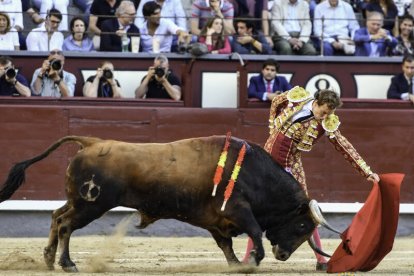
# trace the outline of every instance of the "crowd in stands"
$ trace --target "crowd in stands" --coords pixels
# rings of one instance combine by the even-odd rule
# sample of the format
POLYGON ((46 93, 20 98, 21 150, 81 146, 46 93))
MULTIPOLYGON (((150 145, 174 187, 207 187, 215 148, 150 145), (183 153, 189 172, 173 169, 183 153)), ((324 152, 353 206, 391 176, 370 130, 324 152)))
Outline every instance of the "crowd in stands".
POLYGON ((413 26, 414 0, 271 0, 193 0, 189 1, 183 0, 71 0, 1 0, 0 8, 0 50, 48 51, 55 49, 66 51, 112 51, 145 52, 156 53, 181 52, 193 43, 206 44, 206 53, 219 54, 227 54, 234 52, 241 54, 310 55, 386 56, 412 54, 414 45, 413 26), (30 30, 24 27, 23 12, 27 14, 37 26, 30 30), (79 17, 68 12, 69 3, 75 5, 83 12, 79 17), (190 11, 189 17, 185 11, 190 11))

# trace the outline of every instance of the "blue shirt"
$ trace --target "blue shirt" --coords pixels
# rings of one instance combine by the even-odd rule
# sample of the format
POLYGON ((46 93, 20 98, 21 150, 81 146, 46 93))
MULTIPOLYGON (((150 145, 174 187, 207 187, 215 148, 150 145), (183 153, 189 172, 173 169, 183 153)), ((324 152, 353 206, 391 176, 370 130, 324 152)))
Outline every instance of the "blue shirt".
POLYGON ((70 35, 64 40, 62 49, 64 50, 62 51, 86 51, 84 52, 94 51, 94 47, 92 41, 92 40, 87 37, 82 40, 81 46, 80 46, 77 44, 75 42, 72 35, 70 35))

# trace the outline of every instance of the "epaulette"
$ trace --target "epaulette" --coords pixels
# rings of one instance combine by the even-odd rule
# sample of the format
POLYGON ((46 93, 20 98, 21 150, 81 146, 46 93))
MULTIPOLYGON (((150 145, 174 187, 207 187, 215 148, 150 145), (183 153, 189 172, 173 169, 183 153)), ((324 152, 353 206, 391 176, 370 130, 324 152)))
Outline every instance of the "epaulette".
POLYGON ((333 131, 334 133, 339 127, 340 123, 339 118, 338 116, 334 114, 330 114, 329 116, 322 121, 322 126, 324 130, 328 132, 329 136, 333 135, 333 131))
POLYGON ((295 86, 295 87, 288 91, 287 94, 287 99, 289 100, 290 104, 295 103, 303 102, 304 101, 313 98, 313 97, 310 92, 299 86, 295 86))

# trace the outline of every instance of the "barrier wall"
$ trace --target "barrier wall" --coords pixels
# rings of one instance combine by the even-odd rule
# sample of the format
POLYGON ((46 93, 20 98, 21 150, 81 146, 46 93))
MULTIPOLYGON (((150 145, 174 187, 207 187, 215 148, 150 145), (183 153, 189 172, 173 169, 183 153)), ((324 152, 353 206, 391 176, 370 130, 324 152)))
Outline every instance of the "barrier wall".
MULTIPOLYGON (((231 131, 233 135, 263 145, 267 137, 268 108, 192 108, 174 105, 174 102, 165 102, 163 106, 142 106, 143 101, 136 100, 126 101, 122 100, 116 101, 102 99, 97 101, 80 98, 56 100, 33 98, 1 98, 0 103, 0 146, 2 154, 0 161, 0 181, 4 181, 8 171, 14 163, 33 157, 43 151, 56 140, 66 135, 82 135, 136 142, 167 142, 184 138, 222 134, 231 131)), ((377 173, 398 172, 406 173, 401 195, 403 203, 411 203, 414 199, 414 193, 412 157, 414 153, 413 141, 414 137, 414 110, 409 103, 398 101, 344 99, 344 107, 337 112, 341 119, 341 131, 353 144, 377 173)), ((322 139, 310 153, 304 154, 304 165, 306 170, 310 196, 322 202, 363 202, 372 186, 355 172, 334 149, 326 139, 322 139)), ((67 165, 78 147, 74 145, 64 145, 44 160, 28 168, 26 182, 12 199, 49 200, 65 199, 63 182, 67 165)))

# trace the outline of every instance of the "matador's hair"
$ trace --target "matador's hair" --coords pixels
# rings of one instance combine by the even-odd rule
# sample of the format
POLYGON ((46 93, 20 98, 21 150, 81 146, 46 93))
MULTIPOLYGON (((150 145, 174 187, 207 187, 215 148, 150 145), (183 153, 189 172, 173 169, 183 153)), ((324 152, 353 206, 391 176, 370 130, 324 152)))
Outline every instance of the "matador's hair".
POLYGON ((337 108, 341 106, 343 104, 342 103, 338 94, 332 90, 326 89, 322 89, 324 90, 320 90, 315 93, 314 97, 316 101, 319 106, 326 104, 332 110, 337 108))

